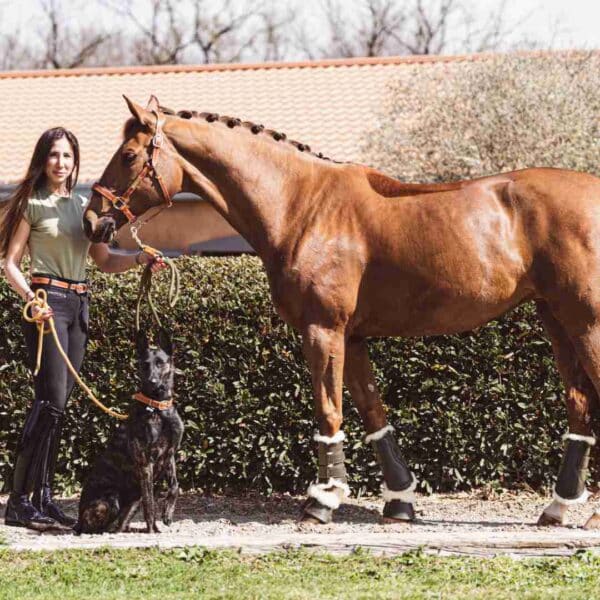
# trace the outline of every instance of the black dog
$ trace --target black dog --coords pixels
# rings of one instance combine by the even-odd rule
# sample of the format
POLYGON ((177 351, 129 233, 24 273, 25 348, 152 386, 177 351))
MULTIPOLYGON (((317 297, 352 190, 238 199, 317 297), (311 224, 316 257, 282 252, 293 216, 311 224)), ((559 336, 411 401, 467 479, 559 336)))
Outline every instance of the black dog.
POLYGON ((129 418, 117 428, 103 454, 97 459, 83 488, 79 506, 79 519, 74 531, 78 533, 100 533, 108 531, 126 531, 141 501, 148 532, 158 532, 154 494, 154 484, 164 475, 169 486, 162 515, 163 522, 167 525, 171 524, 178 492, 178 483, 176 475, 175 454, 180 444, 183 432, 183 422, 172 403, 174 370, 172 345, 166 332, 160 330, 158 337, 159 348, 150 347, 145 333, 137 333, 137 348, 141 390, 129 412, 129 418))

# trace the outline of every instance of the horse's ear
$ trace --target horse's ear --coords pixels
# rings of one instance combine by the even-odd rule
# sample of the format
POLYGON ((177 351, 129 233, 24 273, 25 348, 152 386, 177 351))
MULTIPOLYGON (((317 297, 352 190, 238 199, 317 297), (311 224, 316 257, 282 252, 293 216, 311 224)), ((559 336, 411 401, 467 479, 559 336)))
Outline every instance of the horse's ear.
POLYGON ((131 100, 127 96, 123 95, 124 98, 132 115, 134 116, 139 123, 145 126, 149 127, 154 125, 156 119, 154 115, 150 112, 131 100))
POLYGON ((159 101, 155 95, 151 95, 145 110, 159 112, 160 108, 160 106, 159 101))

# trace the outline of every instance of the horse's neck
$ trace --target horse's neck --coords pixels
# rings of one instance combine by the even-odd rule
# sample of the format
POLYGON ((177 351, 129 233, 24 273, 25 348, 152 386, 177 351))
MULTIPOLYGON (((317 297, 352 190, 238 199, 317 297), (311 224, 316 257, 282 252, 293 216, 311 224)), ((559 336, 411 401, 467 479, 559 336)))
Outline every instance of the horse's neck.
POLYGON ((296 170, 286 167, 285 149, 281 149, 267 139, 261 140, 259 136, 235 129, 231 130, 220 125, 201 122, 193 125, 192 134, 183 135, 176 130, 170 136, 181 158, 186 177, 183 191, 193 192, 208 200, 214 207, 252 246, 259 255, 264 258, 277 247, 278 241, 284 233, 285 218, 296 184, 294 178, 299 176, 296 170))

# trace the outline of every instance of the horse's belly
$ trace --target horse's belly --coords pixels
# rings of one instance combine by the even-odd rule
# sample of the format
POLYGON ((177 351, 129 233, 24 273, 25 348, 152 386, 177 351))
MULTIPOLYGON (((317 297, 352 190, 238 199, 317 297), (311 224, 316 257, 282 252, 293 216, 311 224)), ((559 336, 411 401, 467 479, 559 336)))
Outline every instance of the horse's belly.
POLYGON ((533 288, 525 278, 505 271, 498 271, 490 277, 456 277, 455 281, 417 279, 399 275, 395 282, 387 279, 386 283, 378 276, 379 284, 364 282, 353 321, 353 332, 358 335, 369 336, 415 336, 451 334, 470 330, 481 326, 533 296, 533 288))

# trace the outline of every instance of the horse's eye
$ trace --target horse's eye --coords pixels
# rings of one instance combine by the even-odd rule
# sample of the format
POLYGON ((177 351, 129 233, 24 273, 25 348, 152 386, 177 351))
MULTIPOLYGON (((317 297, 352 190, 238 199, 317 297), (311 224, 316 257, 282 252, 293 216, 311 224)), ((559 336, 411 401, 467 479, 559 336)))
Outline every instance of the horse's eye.
POLYGON ((134 152, 128 152, 123 155, 123 162, 128 165, 133 163, 136 160, 137 156, 134 152))

